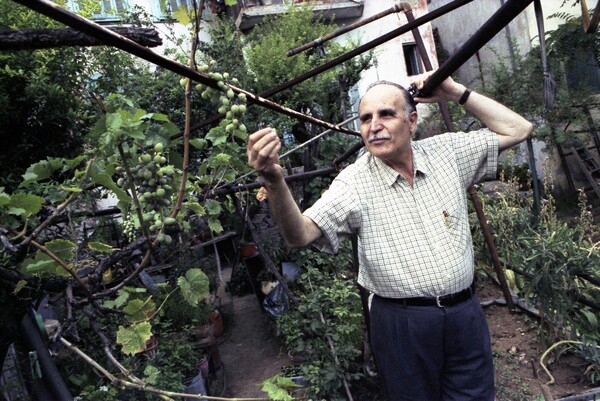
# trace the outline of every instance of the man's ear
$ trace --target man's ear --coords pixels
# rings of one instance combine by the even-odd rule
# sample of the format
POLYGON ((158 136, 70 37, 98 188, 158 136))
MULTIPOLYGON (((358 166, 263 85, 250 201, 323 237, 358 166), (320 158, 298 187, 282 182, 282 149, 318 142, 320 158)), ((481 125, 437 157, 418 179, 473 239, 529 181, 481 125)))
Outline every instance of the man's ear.
POLYGON ((410 113, 409 118, 409 124, 410 132, 413 133, 416 131, 417 127, 418 115, 416 111, 414 111, 410 113))

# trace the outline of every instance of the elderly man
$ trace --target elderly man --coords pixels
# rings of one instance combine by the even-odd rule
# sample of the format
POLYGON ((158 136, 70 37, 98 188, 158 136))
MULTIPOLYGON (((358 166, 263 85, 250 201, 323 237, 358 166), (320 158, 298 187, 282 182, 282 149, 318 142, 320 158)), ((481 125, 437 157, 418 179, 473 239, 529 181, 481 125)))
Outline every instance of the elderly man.
MULTIPOLYGON (((271 212, 288 246, 301 247, 312 244, 322 251, 336 253, 341 239, 357 234, 360 266, 358 283, 375 295, 371 304, 371 347, 390 400, 436 401, 457 400, 494 401, 494 379, 489 333, 483 312, 473 292, 474 265, 472 243, 468 222, 466 190, 469 186, 486 178, 495 178, 499 152, 525 140, 533 129, 532 124, 506 107, 447 78, 428 98, 413 98, 402 86, 386 81, 379 81, 370 86, 359 104, 360 133, 368 151, 340 173, 319 200, 303 214, 295 203, 285 182, 278 155, 282 143, 271 128, 259 130, 250 137, 247 152, 250 166, 260 173, 269 194, 271 212), (418 126, 415 102, 430 103, 443 100, 458 102, 488 128, 468 133, 448 133, 413 142, 412 135, 418 126)), ((414 83, 419 89, 428 75, 418 76, 414 83)))

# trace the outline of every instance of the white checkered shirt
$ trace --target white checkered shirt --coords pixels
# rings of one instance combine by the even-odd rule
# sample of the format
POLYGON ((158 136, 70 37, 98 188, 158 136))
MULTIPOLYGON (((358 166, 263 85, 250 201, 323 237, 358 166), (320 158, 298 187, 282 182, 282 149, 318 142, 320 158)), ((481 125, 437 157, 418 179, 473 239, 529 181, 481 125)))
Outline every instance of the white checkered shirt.
POLYGON ((487 129, 466 133, 452 133, 440 135, 412 143, 415 175, 413 188, 401 175, 368 152, 340 173, 318 201, 304 213, 320 227, 323 236, 312 244, 320 250, 331 253, 337 252, 340 240, 345 239, 353 232, 358 236, 359 271, 358 284, 383 297, 396 298, 423 296, 439 296, 457 292, 469 286, 473 279, 473 248, 469 225, 466 192, 471 185, 484 179, 495 178, 498 161, 498 142, 496 134, 487 129))

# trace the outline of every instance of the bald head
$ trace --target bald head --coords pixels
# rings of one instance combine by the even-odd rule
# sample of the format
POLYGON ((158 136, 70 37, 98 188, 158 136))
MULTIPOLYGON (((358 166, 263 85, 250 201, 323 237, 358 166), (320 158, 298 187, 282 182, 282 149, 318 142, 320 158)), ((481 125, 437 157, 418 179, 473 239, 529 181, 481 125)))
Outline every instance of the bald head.
POLYGON ((381 85, 387 85, 398 89, 402 96, 404 101, 403 100, 405 114, 408 116, 411 112, 416 112, 416 104, 414 100, 408 90, 401 85, 394 82, 383 80, 379 80, 372 83, 368 86, 366 91, 359 103, 359 112, 363 100, 366 95, 373 87, 381 85))

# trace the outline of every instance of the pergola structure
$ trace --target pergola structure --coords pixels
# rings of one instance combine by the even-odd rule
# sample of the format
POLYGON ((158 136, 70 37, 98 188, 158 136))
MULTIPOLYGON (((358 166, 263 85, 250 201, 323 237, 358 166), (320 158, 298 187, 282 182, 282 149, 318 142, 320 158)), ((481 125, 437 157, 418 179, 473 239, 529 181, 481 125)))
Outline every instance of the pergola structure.
MULTIPOLYGON (((245 94, 251 103, 308 123, 328 129, 323 135, 329 132, 338 132, 359 137, 359 133, 344 127, 348 121, 337 124, 324 121, 288 108, 267 99, 268 98, 374 48, 381 44, 405 33, 412 31, 426 69, 432 70, 417 27, 458 8, 474 0, 456 0, 434 11, 415 19, 409 5, 405 3, 399 3, 369 19, 345 28, 289 52, 289 56, 333 38, 359 26, 376 20, 388 14, 401 11, 406 14, 408 23, 306 73, 259 94, 255 94, 238 87, 229 86, 237 94, 245 94)), ((47 0, 13 0, 93 38, 95 44, 99 43, 120 49, 191 80, 213 88, 218 88, 217 81, 206 74, 155 53, 143 45, 115 31, 102 26, 68 11, 47 0)), ((534 1, 537 13, 541 11, 540 0, 507 0, 455 53, 433 73, 421 89, 411 88, 412 95, 427 96, 443 81, 453 73, 511 21, 534 1)), ((505 299, 510 309, 514 308, 513 300, 506 281, 481 204, 475 190, 471 188, 470 193, 477 212, 505 299)), ((302 180, 318 176, 334 174, 338 169, 338 165, 355 153, 363 145, 359 143, 335 160, 330 168, 287 177, 287 181, 302 180)), ((232 185, 236 182, 221 186, 210 195, 215 196, 258 188, 261 184, 232 185)), ((597 28, 600 17, 599 7, 590 18, 585 0, 581 0, 586 32, 593 31, 597 28)), ((216 115, 206 120, 195 123, 190 129, 195 131, 219 121, 224 115, 216 115)), ((448 130, 454 130, 445 105, 440 105, 448 130)), ((117 213, 118 211, 105 211, 104 214, 117 213)), ((545 77, 548 67, 544 65, 545 77)), ((540 38, 543 38, 543 25, 541 32, 540 38)), ((306 145, 302 144, 296 150, 306 145)))

